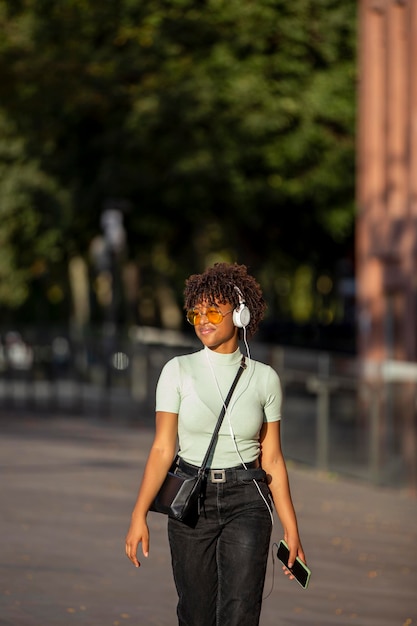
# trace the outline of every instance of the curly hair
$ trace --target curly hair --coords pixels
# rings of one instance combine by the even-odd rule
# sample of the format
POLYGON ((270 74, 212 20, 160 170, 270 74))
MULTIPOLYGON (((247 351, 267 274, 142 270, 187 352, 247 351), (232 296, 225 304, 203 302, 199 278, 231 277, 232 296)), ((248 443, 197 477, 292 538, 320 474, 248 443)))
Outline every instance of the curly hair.
POLYGON ((234 308, 238 308, 240 304, 237 288, 242 292, 244 301, 250 312, 250 321, 246 331, 252 336, 256 333, 259 323, 263 318, 266 307, 260 286, 253 276, 249 275, 245 265, 226 263, 216 263, 211 267, 207 268, 202 274, 193 274, 185 281, 184 300, 184 309, 189 310, 204 300, 213 305, 217 302, 223 304, 230 303, 234 308))

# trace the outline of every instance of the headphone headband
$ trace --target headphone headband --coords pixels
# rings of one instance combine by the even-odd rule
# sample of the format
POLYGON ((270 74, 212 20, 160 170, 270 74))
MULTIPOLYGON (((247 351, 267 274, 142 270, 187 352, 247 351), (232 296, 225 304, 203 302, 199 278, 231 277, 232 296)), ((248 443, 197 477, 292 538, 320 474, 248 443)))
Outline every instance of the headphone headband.
POLYGON ((238 295, 239 299, 239 304, 245 303, 245 300, 243 295, 240 289, 235 285, 233 285, 238 295))

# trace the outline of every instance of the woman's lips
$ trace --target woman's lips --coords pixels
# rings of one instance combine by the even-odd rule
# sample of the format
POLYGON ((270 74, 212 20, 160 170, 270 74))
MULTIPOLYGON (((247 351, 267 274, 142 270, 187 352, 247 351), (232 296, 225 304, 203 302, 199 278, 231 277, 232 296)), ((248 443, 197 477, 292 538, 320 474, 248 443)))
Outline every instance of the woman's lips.
POLYGON ((215 329, 211 327, 200 327, 199 332, 202 335, 206 335, 210 334, 215 331, 215 329))

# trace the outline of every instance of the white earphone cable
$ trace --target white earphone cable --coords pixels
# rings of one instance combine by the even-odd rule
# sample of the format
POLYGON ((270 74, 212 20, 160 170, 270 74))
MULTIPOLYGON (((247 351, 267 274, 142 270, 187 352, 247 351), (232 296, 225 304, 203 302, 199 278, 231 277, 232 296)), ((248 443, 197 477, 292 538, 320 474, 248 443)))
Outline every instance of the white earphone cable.
MULTIPOLYGON (((234 448, 245 470, 249 470, 242 457, 238 448, 231 420, 231 408, 225 404, 225 400, 222 393, 212 364, 210 358, 207 348, 205 351, 209 366, 217 389, 225 410, 225 415, 228 423, 230 436, 232 440, 234 448)), ((248 370, 247 383, 245 387, 235 399, 232 406, 234 406, 236 402, 248 388, 251 376, 249 376, 251 367, 254 367, 251 363, 250 352, 246 336, 246 329, 244 326, 243 331, 244 341, 248 357, 249 365, 248 370)), ((262 493, 257 481, 253 478, 253 482, 266 506, 270 515, 272 525, 274 525, 273 510, 272 508, 262 493)))

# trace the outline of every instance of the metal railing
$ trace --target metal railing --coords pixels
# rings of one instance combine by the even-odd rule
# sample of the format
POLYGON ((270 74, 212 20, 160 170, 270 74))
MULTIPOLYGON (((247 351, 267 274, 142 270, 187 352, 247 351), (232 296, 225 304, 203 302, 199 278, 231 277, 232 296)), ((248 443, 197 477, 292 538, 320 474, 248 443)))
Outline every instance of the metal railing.
MULTIPOLYGON (((414 364, 384 363, 369 373, 355 358, 328 353, 282 347, 261 343, 251 345, 252 357, 270 364, 280 374, 284 395, 282 433, 284 451, 288 459, 322 471, 349 476, 378 484, 399 487, 415 487, 416 475, 416 368, 414 364)), ((154 397, 157 380, 162 366, 171 357, 198 349, 200 344, 180 333, 138 327, 129 336, 103 335, 76 338, 57 332, 2 333, 0 347, 0 412, 28 412, 116 419, 126 423, 143 419, 152 427, 154 414, 154 397)))

